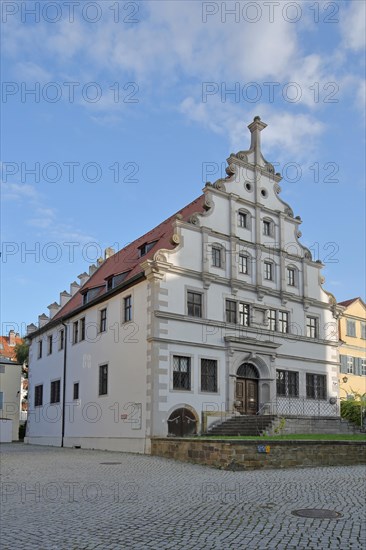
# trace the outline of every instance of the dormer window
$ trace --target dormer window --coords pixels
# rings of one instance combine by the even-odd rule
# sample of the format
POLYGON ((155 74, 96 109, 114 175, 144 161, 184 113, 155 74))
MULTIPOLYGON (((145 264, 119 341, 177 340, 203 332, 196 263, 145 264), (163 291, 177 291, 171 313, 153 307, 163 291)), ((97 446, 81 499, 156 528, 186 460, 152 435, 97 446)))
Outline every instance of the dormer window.
POLYGON ((158 241, 156 240, 149 243, 145 243, 141 246, 139 248, 139 256, 141 257, 147 254, 155 245, 158 241))
POLYGON ((107 291, 114 289, 122 283, 128 275, 129 271, 126 271, 126 272, 115 275, 111 277, 107 280, 107 291))
POLYGON ((87 290, 83 295, 83 305, 85 305, 91 301, 98 296, 99 292, 100 292, 102 287, 97 287, 87 290))

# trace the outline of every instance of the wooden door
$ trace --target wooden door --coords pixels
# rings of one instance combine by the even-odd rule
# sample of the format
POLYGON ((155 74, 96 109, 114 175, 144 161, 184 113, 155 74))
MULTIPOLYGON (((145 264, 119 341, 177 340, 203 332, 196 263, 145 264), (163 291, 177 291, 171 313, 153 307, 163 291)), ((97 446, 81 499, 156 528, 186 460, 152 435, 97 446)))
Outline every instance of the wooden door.
POLYGON ((258 410, 258 384, 257 380, 251 379, 238 379, 237 377, 235 387, 235 405, 237 410, 242 414, 256 414, 258 410))

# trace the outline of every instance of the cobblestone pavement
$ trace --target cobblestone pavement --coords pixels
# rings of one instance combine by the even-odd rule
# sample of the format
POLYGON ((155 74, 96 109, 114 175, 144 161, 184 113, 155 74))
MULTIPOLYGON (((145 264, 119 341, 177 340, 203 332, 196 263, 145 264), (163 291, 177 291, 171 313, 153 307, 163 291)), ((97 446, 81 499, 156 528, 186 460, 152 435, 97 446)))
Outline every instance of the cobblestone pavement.
POLYGON ((32 446, 14 443, 1 445, 1 550, 40 550, 179 549, 239 549, 247 550, 270 549, 345 550, 366 548, 364 526, 366 518, 364 492, 365 468, 361 466, 240 472, 221 471, 202 466, 186 464, 155 457, 109 452, 32 446), (291 514, 294 509, 321 508, 336 510, 344 515, 338 519, 312 519, 297 517, 291 514))

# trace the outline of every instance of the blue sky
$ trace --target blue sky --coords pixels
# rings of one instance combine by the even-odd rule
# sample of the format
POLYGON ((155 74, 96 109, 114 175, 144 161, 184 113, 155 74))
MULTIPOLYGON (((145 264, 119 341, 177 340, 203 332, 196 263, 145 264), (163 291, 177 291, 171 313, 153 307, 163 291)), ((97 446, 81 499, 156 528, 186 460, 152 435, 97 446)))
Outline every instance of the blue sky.
POLYGON ((263 154, 283 175, 282 196, 302 218, 302 240, 324 264, 325 288, 333 293, 339 301, 359 295, 365 299, 365 76, 365 3, 361 1, 317 2, 178 2, 174 1, 120 2, 106 0, 101 2, 2 2, 3 41, 2 68, 2 262, 2 334, 13 327, 23 334, 26 324, 36 321, 47 308, 108 246, 123 247, 198 196, 205 182, 221 177, 229 153, 250 147, 247 126, 257 114, 269 125, 262 135, 263 154))

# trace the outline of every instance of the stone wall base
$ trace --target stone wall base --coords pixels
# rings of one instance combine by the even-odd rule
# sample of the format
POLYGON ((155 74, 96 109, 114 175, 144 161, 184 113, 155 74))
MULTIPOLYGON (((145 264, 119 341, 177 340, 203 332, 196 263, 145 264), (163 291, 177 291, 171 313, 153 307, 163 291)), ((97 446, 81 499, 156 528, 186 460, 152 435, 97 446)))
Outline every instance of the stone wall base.
POLYGON ((366 441, 311 441, 307 440, 299 441, 276 441, 263 439, 259 440, 202 440, 182 438, 151 438, 151 454, 157 456, 198 464, 206 465, 222 469, 238 470, 273 469, 296 467, 343 466, 366 464, 366 441))

